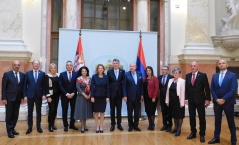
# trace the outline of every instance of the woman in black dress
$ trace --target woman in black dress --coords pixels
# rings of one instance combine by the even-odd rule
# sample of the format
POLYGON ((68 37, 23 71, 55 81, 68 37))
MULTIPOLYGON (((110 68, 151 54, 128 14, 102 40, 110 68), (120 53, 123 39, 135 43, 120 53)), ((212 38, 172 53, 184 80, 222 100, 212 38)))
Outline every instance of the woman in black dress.
POLYGON ((49 128, 48 128, 50 132, 52 132, 57 129, 54 125, 55 120, 57 113, 57 109, 59 101, 60 93, 61 95, 59 84, 59 76, 56 71, 57 69, 57 68, 56 64, 52 63, 50 65, 49 72, 46 76, 46 89, 48 96, 47 94, 47 99, 49 108, 49 112, 48 117, 49 128))
POLYGON ((155 75, 154 77, 153 68, 151 66, 147 66, 146 69, 146 77, 145 77, 143 82, 144 96, 145 109, 148 119, 149 124, 148 129, 149 130, 154 130, 155 125, 154 123, 155 117, 155 113, 157 105, 158 99, 159 86, 158 79, 155 75))
POLYGON ((179 77, 180 73, 181 75, 181 70, 178 68, 174 68, 172 72, 174 77, 175 78, 170 79, 168 83, 167 91, 166 95, 166 99, 165 103, 169 106, 172 117, 173 119, 174 117, 174 125, 175 129, 170 132, 173 134, 175 134, 175 136, 180 136, 181 132, 181 128, 183 121, 184 116, 185 118, 185 80, 179 77))
POLYGON ((92 112, 92 106, 90 100, 90 83, 91 79, 89 76, 89 70, 86 66, 82 66, 79 70, 79 76, 76 81, 77 96, 76 101, 75 107, 74 118, 76 120, 80 120, 81 122, 81 132, 83 133, 88 130, 86 127, 86 119, 92 118, 93 117, 92 112))
POLYGON ((98 64, 96 68, 96 75, 95 73, 92 77, 91 86, 91 101, 93 104, 93 108, 94 116, 96 124, 96 133, 103 133, 103 124, 105 111, 106 107, 106 104, 109 100, 109 83, 108 76, 104 74, 105 69, 103 65, 102 64, 98 64), (100 113, 100 123, 98 116, 100 113))

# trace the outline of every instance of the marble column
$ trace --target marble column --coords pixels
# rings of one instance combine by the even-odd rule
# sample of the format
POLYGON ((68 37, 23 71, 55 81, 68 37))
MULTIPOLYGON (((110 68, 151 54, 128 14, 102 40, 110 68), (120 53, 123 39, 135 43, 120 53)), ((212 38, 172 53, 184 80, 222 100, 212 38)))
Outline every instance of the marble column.
POLYGON ((65 28, 66 28, 76 29, 77 27, 78 17, 77 13, 78 15, 78 3, 77 1, 79 0, 66 0, 66 11, 65 24, 65 28))
MULTIPOLYGON (((2 0, 4 1, 0 1, 0 67, 1 65, 0 72, 0 77, 1 77, 0 81, 2 81, 2 79, 3 73, 12 69, 11 66, 12 61, 18 59, 21 63, 21 70, 23 73, 26 67, 27 67, 26 62, 31 58, 32 52, 28 51, 26 46, 23 40, 23 20, 22 5, 22 1, 16 0, 6 1, 8 0, 2 0)), ((27 108, 25 104, 24 104, 20 106, 19 120, 26 120, 27 114, 26 108, 27 110, 27 108)), ((1 100, 0 102, 0 121, 5 121, 5 106, 3 106, 1 100)), ((1 89, 1 84, 0 87, 1 89)))
POLYGON ((148 10, 148 0, 137 0, 137 30, 140 31, 140 30, 143 31, 148 31, 148 15, 149 17, 148 10))

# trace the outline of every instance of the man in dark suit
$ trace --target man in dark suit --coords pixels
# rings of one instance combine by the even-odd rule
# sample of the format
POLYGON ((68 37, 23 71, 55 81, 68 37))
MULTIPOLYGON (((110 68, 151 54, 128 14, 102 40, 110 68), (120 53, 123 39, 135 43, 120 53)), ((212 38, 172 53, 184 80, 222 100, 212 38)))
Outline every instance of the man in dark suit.
POLYGON ((220 72, 213 75, 211 83, 211 91, 213 98, 214 108, 215 120, 215 124, 214 137, 210 142, 209 140, 208 144, 220 143, 220 136, 221 128, 222 114, 223 110, 226 115, 227 120, 231 135, 231 143, 232 145, 236 145, 237 139, 236 134, 236 130, 234 118, 234 108, 236 92, 238 87, 237 78, 236 74, 227 70, 228 65, 226 60, 221 59, 218 63, 218 66, 220 70, 220 72))
POLYGON ((122 85, 125 72, 125 70, 119 68, 119 65, 120 63, 118 59, 114 59, 113 62, 113 66, 114 68, 107 71, 107 75, 109 79, 110 93, 110 106, 111 122, 111 126, 110 131, 114 131, 116 122, 115 121, 115 109, 116 107, 117 117, 117 128, 122 131, 123 131, 123 127, 121 125, 122 116, 121 118, 122 100, 123 94, 122 89, 122 85))
POLYGON ((62 114, 64 129, 65 132, 68 132, 68 126, 67 115, 69 103, 70 103, 71 110, 70 119, 70 124, 69 128, 71 129, 78 130, 74 124, 75 122, 74 116, 76 97, 76 85, 77 73, 73 71, 73 66, 72 61, 67 61, 66 64, 66 70, 68 70, 61 73, 60 72, 59 81, 60 79, 59 83, 62 94, 61 96, 62 114))
POLYGON ((169 107, 166 105, 165 101, 167 88, 169 79, 173 78, 173 76, 168 74, 169 73, 169 69, 168 66, 164 66, 162 69, 162 76, 161 74, 158 78, 159 82, 160 94, 160 103, 162 114, 163 122, 163 126, 160 130, 162 131, 167 130, 165 131, 170 132, 172 129, 172 119, 169 107))
POLYGON ((6 120, 6 128, 8 135, 9 138, 14 138, 14 135, 19 135, 19 134, 15 129, 16 124, 18 119, 20 106, 21 100, 22 102, 24 97, 23 94, 23 86, 25 75, 21 72, 19 71, 20 67, 20 62, 18 61, 13 61, 12 64, 12 70, 4 73, 2 80, 2 97, 1 99, 4 105, 5 105, 6 111, 5 122, 6 120))
POLYGON ((45 72, 39 70, 40 64, 40 62, 36 60, 35 60, 32 62, 33 70, 28 71, 26 74, 24 82, 24 94, 26 101, 27 99, 28 111, 28 129, 26 132, 26 134, 28 134, 32 132, 33 120, 33 114, 34 102, 36 107, 37 121, 36 125, 37 127, 37 131, 40 133, 44 132, 43 131, 41 127, 41 114, 42 100, 46 99, 45 98, 45 72))
POLYGON ((199 118, 200 123, 200 142, 203 143, 205 142, 205 137, 204 139, 206 127, 205 108, 206 107, 210 105, 210 101, 211 99, 210 94, 210 90, 207 75, 204 73, 198 71, 198 64, 196 61, 192 61, 191 64, 191 73, 186 74, 185 91, 185 104, 188 104, 189 110, 190 121, 191 133, 187 138, 187 139, 191 139, 196 138, 196 134, 197 130, 196 127, 196 110, 197 110, 199 118))
POLYGON ((130 66, 130 71, 125 73, 123 83, 123 89, 124 101, 126 102, 127 106, 128 120, 128 124, 129 128, 128 131, 130 132, 134 129, 138 131, 141 131, 139 127, 138 128, 139 120, 139 112, 140 102, 143 98, 143 80, 142 75, 141 73, 136 71, 136 65, 135 63, 131 63, 130 66), (132 114, 134 111, 134 120, 133 122, 132 114))

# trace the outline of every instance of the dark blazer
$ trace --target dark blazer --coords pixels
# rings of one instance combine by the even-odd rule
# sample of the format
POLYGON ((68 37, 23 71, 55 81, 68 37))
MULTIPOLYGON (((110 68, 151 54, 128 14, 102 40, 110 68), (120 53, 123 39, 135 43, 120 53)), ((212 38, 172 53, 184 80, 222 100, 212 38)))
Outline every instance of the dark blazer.
POLYGON ((34 98, 34 96, 39 97, 43 97, 41 96, 45 95, 45 72, 39 70, 38 72, 38 76, 37 83, 35 83, 34 75, 33 74, 33 70, 31 70, 27 72, 25 76, 24 85, 24 96, 27 96, 27 98, 34 98))
POLYGON ((122 97, 123 97, 123 92, 122 88, 123 80, 125 72, 125 70, 121 69, 119 69, 118 80, 116 80, 115 73, 114 74, 114 69, 111 69, 107 71, 107 75, 109 79, 109 86, 110 92, 109 96, 111 97, 115 97, 116 96, 116 92, 118 92, 117 96, 122 97))
POLYGON ((15 75, 13 71, 11 70, 12 71, 5 72, 2 79, 2 96, 1 100, 14 101, 17 99, 22 99, 24 98, 23 91, 23 87, 25 76, 26 75, 21 72, 19 72, 20 81, 17 85, 15 75))
MULTIPOLYGON (((155 98, 155 100, 158 96, 159 88, 158 78, 154 76, 153 76, 149 79, 148 83, 147 88, 149 98, 155 98)), ((144 78, 144 82, 146 79, 147 78, 144 78)))
POLYGON ((104 97, 109 98, 109 81, 108 76, 104 74, 102 78, 99 77, 98 74, 94 74, 92 77, 91 84, 91 97, 104 97))
POLYGON ((219 73, 214 74, 212 78, 211 85, 211 91, 213 98, 213 102, 216 103, 216 100, 219 99, 223 98, 225 101, 225 105, 228 104, 233 104, 237 103, 235 101, 236 92, 238 88, 237 78, 236 74, 231 72, 227 70, 226 74, 225 75, 222 83, 220 87, 219 82, 219 73))
POLYGON ((162 81, 163 75, 160 75, 158 78, 159 86, 160 90, 160 94, 159 92, 160 95, 159 97, 160 97, 161 102, 165 102, 166 94, 168 83, 168 82, 172 77, 173 79, 173 76, 168 74, 167 77, 165 84, 163 86, 162 81))
POLYGON ((205 100, 211 100, 210 91, 207 75, 204 73, 198 71, 196 78, 194 82, 194 84, 192 87, 192 73, 190 73, 186 74, 185 91, 185 100, 188 100, 190 102, 192 101, 196 103, 197 104, 204 104, 205 102, 205 100))
POLYGON ((60 73, 59 80, 60 89, 64 97, 67 93, 71 93, 69 94, 74 93, 76 96, 77 91, 76 90, 76 86, 77 72, 72 71, 72 76, 71 81, 69 81, 67 73, 67 71, 63 71, 65 72, 60 73))
POLYGON ((126 96, 128 100, 134 101, 136 99, 140 99, 143 94, 143 81, 142 74, 140 72, 136 71, 137 77, 137 85, 136 85, 132 75, 130 71, 128 72, 126 72, 124 77, 123 84, 123 94, 125 98, 126 96))

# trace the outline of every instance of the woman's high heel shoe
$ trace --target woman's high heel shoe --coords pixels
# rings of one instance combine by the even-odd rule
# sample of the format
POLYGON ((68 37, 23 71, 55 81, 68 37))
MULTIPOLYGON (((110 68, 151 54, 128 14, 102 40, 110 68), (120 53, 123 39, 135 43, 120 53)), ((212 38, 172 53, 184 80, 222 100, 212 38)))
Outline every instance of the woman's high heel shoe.
POLYGON ((175 129, 173 130, 169 133, 174 134, 178 131, 175 129))
POLYGON ((175 135, 176 136, 180 136, 181 132, 182 131, 177 131, 175 135))

